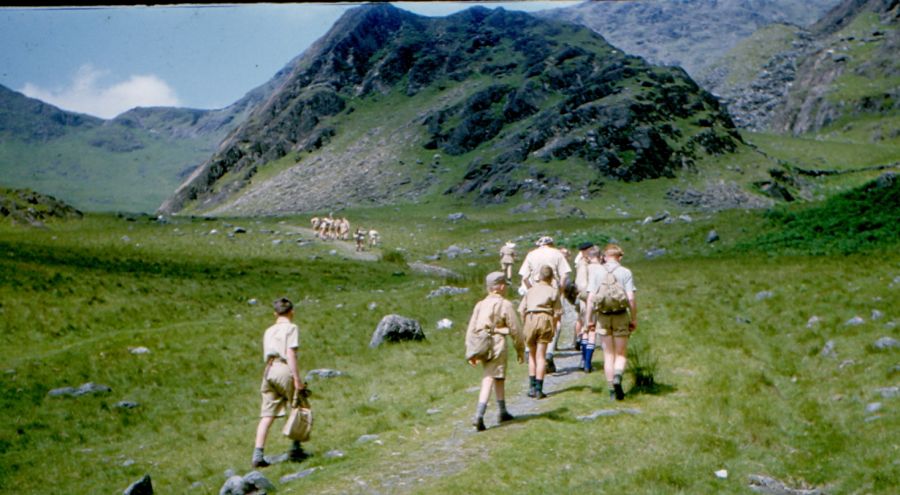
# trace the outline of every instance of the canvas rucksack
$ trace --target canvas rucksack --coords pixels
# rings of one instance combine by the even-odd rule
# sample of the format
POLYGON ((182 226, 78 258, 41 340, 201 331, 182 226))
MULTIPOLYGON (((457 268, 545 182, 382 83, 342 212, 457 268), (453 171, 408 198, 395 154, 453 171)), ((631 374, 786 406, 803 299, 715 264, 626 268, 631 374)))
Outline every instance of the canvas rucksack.
POLYGON ((605 314, 616 313, 622 312, 629 307, 627 295, 624 287, 616 278, 614 274, 615 269, 609 270, 604 266, 606 273, 593 295, 593 311, 605 314))
POLYGON ((490 308, 491 313, 490 324, 474 328, 472 332, 467 332, 465 343, 466 347, 465 360, 475 359, 484 362, 490 361, 493 357, 493 333, 494 333, 499 304, 499 301, 490 308))

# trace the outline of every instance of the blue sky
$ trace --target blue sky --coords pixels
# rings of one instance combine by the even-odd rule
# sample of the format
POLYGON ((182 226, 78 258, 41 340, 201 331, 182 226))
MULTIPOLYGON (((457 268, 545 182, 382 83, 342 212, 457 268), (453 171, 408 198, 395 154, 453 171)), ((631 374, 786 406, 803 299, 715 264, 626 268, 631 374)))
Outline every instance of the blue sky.
MULTIPOLYGON (((174 106, 211 109, 227 106, 269 79, 288 62, 324 34, 345 11, 359 3, 296 3, 288 4, 185 5, 145 7, 35 8, 0 8, 0 84, 68 110, 109 118, 136 106, 174 106)), ((422 15, 444 16, 475 5, 530 11, 576 5, 574 1, 521 1, 517 2, 393 2, 396 6, 422 15)))

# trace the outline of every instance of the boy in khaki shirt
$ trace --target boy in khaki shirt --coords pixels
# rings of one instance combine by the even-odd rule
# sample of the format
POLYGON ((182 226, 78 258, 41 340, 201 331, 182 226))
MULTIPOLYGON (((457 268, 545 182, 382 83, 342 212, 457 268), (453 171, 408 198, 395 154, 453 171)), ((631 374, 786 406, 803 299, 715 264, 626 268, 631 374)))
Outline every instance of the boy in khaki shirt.
POLYGON ((529 353, 528 357, 529 367, 529 381, 530 385, 528 396, 539 399, 546 397, 543 391, 543 384, 546 367, 546 360, 545 355, 548 344, 553 341, 554 336, 562 311, 560 292, 551 285, 554 275, 553 269, 545 265, 540 267, 539 274, 540 281, 528 289, 519 306, 518 311, 524 322, 524 334, 529 353))
MULTIPOLYGON (((518 363, 524 363, 524 342, 517 316, 512 304, 503 297, 507 287, 506 277, 504 272, 491 272, 486 279, 486 284, 489 294, 474 307, 467 330, 467 342, 472 333, 481 328, 491 328, 493 343, 490 359, 483 362, 483 374, 480 393, 473 425, 478 432, 486 429, 483 418, 492 389, 496 389, 496 396, 499 409, 499 422, 514 420, 513 416, 507 411, 505 403, 505 374, 507 362, 507 351, 506 334, 513 338, 518 363)), ((475 357, 468 361, 474 367, 479 362, 475 357)))
MULTIPOLYGON (((269 462, 264 458, 264 448, 269 430, 276 417, 284 416, 294 396, 294 390, 305 390, 305 384, 300 381, 297 360, 297 350, 299 346, 299 328, 292 322, 294 314, 292 302, 286 298, 280 298, 273 303, 276 318, 276 322, 265 331, 263 342, 264 358, 266 365, 260 390, 262 400, 261 405, 260 419, 257 429, 255 445, 251 465, 255 468, 268 466, 269 462)), ((292 460, 301 462, 307 455, 303 451, 299 441, 294 441, 288 457, 292 460)))

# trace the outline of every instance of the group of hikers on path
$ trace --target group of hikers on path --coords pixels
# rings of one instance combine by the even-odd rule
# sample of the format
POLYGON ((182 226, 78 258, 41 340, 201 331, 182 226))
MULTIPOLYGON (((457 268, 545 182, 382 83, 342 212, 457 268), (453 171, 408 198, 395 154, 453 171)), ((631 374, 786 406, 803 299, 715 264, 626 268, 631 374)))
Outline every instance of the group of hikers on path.
MULTIPOLYGON (((543 389, 546 374, 556 371, 553 357, 561 332, 562 301, 564 297, 575 306, 578 317, 575 325, 573 346, 582 352, 581 369, 589 374, 592 370, 592 358, 598 334, 604 357, 604 371, 611 399, 624 400, 622 378, 625 370, 628 338, 637 329, 637 310, 632 272, 620 264, 624 252, 617 244, 607 244, 602 250, 590 242, 579 244, 574 278, 564 249, 557 249, 551 236, 543 236, 537 240, 536 247, 526 255, 518 272, 521 279, 519 293, 522 297, 517 309, 505 296, 512 281, 512 269, 516 256, 515 243, 507 242, 500 251, 502 271, 489 272, 485 280, 488 295, 475 305, 467 327, 465 339, 466 359, 472 366, 482 365, 482 380, 473 426, 479 431, 485 430, 484 417, 491 394, 495 394, 501 423, 515 419, 505 407, 505 383, 508 354, 507 335, 512 340, 518 363, 524 364, 527 352, 529 380, 528 396, 539 400, 547 397, 543 389)), ((299 328, 293 323, 294 311, 292 302, 284 297, 273 302, 275 323, 264 332, 263 355, 265 367, 260 388, 261 400, 260 416, 251 464, 254 468, 269 466, 263 452, 269 430, 275 419, 286 415, 307 392, 305 383, 300 379, 297 352, 299 345, 299 328)), ((298 440, 293 440, 287 459, 298 462, 308 457, 298 440)))
POLYGON ((628 339, 637 327, 637 306, 632 272, 620 264, 624 252, 617 244, 607 244, 602 250, 590 242, 581 243, 574 262, 576 267, 574 281, 569 280, 572 271, 564 251, 556 248, 552 237, 544 236, 537 240, 537 247, 527 254, 518 273, 522 277, 521 301, 516 311, 505 295, 511 280, 511 267, 515 260, 515 244, 508 241, 500 251, 502 271, 489 273, 485 281, 488 295, 475 306, 466 331, 466 358, 472 366, 482 363, 483 372, 480 392, 473 424, 477 431, 485 430, 484 418, 491 392, 495 392, 501 423, 515 418, 505 408, 505 380, 508 357, 506 336, 511 336, 519 364, 524 362, 527 347, 529 380, 528 396, 537 399, 548 397, 543 390, 546 373, 555 371, 553 359, 561 333, 562 299, 566 298, 575 305, 577 316, 574 332, 574 347, 582 352, 581 369, 587 373, 592 372, 592 359, 598 334, 604 355, 604 371, 611 400, 624 400, 622 381, 626 365, 628 339))

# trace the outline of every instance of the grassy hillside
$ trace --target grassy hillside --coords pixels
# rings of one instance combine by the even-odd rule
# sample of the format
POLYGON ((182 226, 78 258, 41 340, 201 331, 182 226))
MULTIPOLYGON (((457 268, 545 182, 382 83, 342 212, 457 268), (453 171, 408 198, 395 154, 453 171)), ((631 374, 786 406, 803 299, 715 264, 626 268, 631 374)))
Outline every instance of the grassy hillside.
MULTIPOLYGON (((311 239, 307 218, 133 221, 97 215, 39 230, 0 225, 0 323, 0 400, 5 419, 0 426, 0 490, 21 493, 116 493, 148 472, 158 493, 218 493, 227 469, 247 473, 258 408, 261 333, 273 320, 267 302, 284 294, 298 302, 302 369, 337 368, 347 376, 311 382, 317 422, 308 448, 315 456, 301 464, 279 464, 263 471, 285 493, 533 493, 624 490, 633 493, 747 493, 748 475, 767 474, 795 487, 817 486, 835 493, 892 493, 900 477, 896 462, 897 401, 877 389, 896 385, 896 350, 877 350, 872 344, 882 336, 896 337, 900 259, 892 238, 841 259, 796 250, 788 257, 767 246, 746 250, 779 226, 760 214, 737 210, 711 214, 693 212, 694 222, 639 224, 646 205, 624 216, 614 208, 642 198, 626 194, 595 203, 588 219, 556 219, 550 210, 510 216, 506 206, 478 207, 449 203, 346 210, 351 222, 381 231, 385 247, 414 262, 456 244, 474 252, 436 263, 462 273, 460 282, 420 276, 400 262, 356 260, 349 245, 294 242, 311 239), (476 435, 468 425, 480 373, 462 362, 462 331, 485 274, 497 267, 497 251, 505 240, 518 239, 522 252, 541 233, 550 233, 565 243, 614 238, 622 243, 639 288, 640 327, 632 342, 645 360, 656 361, 656 390, 629 393, 624 403, 609 403, 600 374, 547 378, 552 395, 522 420, 476 435), (378 320, 390 312, 420 320, 429 339, 372 350, 366 346, 378 320), (49 390, 88 382, 109 385, 111 393, 73 398, 48 397, 49 390), (604 408, 637 408, 640 412, 582 422, 576 418, 604 408), (470 293, 428 299, 429 292, 445 283, 469 287, 470 293), (281 483, 279 477, 312 467, 317 469, 304 479, 281 483), (649 261, 642 252, 661 246, 669 254, 649 261), (452 224, 445 219, 448 211, 463 211, 469 218, 452 224), (722 241, 709 245, 703 240, 710 229, 717 229, 722 241), (451 330, 435 330, 441 317, 455 322, 451 330), (378 434, 380 442, 358 443, 363 434, 378 434), (819 355, 830 340, 838 357, 819 355), (865 321, 856 327, 844 323, 857 315, 865 321), (121 400, 140 404, 132 409, 116 407, 121 400), (148 347, 149 354, 131 354, 138 345, 148 347), (238 225, 249 232, 227 236, 238 225), (712 474, 727 468, 727 480, 712 474), (527 459, 542 459, 541 470, 527 459), (325 456, 336 448, 344 457, 325 456), (882 409, 866 412, 877 401, 882 409)), ((514 414, 524 414, 525 367, 512 365, 509 388, 514 414)), ((279 454, 288 443, 273 429, 267 453, 279 454)), ((832 238, 855 235, 835 228, 832 238)))
POLYGON ((3 186, 18 188, 27 187, 61 198, 79 208, 89 211, 112 211, 153 212, 178 185, 189 171, 200 164, 210 153, 211 149, 200 149, 194 140, 170 140, 139 129, 125 131, 121 128, 109 126, 90 129, 69 130, 65 135, 37 145, 15 140, 4 140, 0 148, 0 182, 3 186), (121 150, 111 151, 108 146, 122 146, 121 150), (106 148, 90 144, 102 142, 108 144, 106 148))

